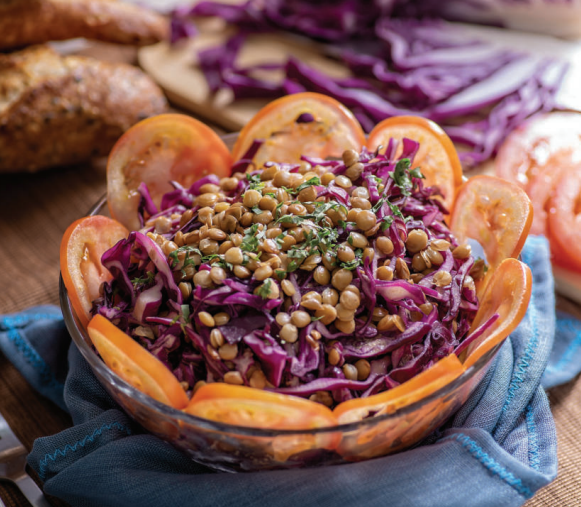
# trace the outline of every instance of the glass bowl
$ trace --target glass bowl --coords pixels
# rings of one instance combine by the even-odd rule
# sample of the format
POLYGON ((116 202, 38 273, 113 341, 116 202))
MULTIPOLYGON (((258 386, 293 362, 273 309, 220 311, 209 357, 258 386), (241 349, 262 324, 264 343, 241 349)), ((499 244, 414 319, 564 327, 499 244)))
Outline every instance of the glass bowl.
MULTIPOLYGON (((217 470, 235 472, 331 465, 369 459, 394 453, 416 445, 447 421, 466 401, 485 375, 500 346, 493 348, 455 380, 428 396, 393 412, 334 427, 309 430, 271 430, 231 425, 197 417, 163 404, 138 391, 107 367, 94 350, 90 338, 76 316, 61 277, 60 282, 60 301, 65 323, 76 345, 105 389, 130 417, 150 432, 173 445, 197 462, 217 470)), ((105 196, 90 209, 89 215, 108 214, 105 196)), ((230 144, 236 136, 226 136, 225 141, 230 144)))

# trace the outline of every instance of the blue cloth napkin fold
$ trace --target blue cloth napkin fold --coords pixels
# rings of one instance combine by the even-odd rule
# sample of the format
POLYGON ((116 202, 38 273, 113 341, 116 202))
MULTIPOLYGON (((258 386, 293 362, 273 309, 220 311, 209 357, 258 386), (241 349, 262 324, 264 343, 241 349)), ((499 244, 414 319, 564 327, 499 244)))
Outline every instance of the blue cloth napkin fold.
POLYGON ((522 257, 533 270, 533 296, 524 320, 503 346, 486 376, 468 401, 448 424, 416 448, 394 455, 359 463, 314 469, 233 474, 217 473, 193 462, 168 444, 145 432, 120 409, 101 386, 67 334, 58 309, 53 307, 33 308, 19 314, 0 317, 0 348, 39 391, 70 412, 75 425, 59 434, 36 440, 28 461, 44 481, 45 491, 76 506, 114 507, 132 505, 157 507, 180 505, 203 506, 333 506, 351 503, 369 506, 520 506, 540 488, 551 482, 557 474, 556 436, 554 422, 541 381, 548 387, 571 380, 581 369, 581 324, 567 315, 555 316, 553 279, 550 270, 548 245, 544 238, 529 238, 522 257), (68 347, 68 371, 64 353, 68 347))

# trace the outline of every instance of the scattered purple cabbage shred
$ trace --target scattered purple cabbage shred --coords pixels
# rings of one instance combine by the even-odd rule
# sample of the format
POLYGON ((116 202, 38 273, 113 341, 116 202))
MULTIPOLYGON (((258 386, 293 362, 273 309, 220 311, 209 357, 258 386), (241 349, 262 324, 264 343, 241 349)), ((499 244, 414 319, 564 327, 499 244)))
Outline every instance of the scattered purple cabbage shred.
MULTIPOLYGON (((449 7, 444 13, 440 0, 371 0, 356 2, 350 0, 286 1, 249 0, 239 5, 203 1, 188 9, 182 9, 174 17, 177 23, 173 39, 183 38, 183 21, 216 16, 237 27, 239 31, 223 45, 206 49, 198 54, 198 60, 212 92, 229 88, 236 100, 261 97, 271 99, 294 93, 316 91, 334 97, 352 110, 368 133, 380 120, 397 115, 418 115, 439 122, 457 145, 462 147, 460 158, 466 170, 494 156, 507 134, 532 115, 556 108, 555 97, 568 67, 565 62, 545 57, 535 57, 473 39, 460 28, 433 16, 447 16, 460 10, 449 7), (332 78, 313 66, 290 57, 284 65, 267 62, 244 68, 236 63, 236 57, 249 34, 284 31, 310 38, 321 43, 321 52, 345 65, 352 77, 332 78), (263 70, 278 68, 282 71, 283 79, 265 79, 263 70)), ((476 11, 484 10, 491 0, 446 2, 446 3, 469 5, 476 11)))

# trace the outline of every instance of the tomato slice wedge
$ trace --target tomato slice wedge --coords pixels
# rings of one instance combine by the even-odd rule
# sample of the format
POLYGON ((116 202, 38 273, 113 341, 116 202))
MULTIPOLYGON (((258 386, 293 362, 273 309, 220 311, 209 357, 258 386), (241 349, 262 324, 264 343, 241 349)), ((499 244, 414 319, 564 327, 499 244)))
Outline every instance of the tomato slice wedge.
POLYGON ((500 148, 495 160, 495 167, 496 175, 519 185, 524 189, 528 189, 537 176, 542 173, 548 168, 554 166, 551 159, 560 152, 573 150, 572 159, 577 162, 581 161, 581 146, 579 142, 581 135, 581 114, 570 112, 556 112, 536 117, 526 122, 511 132, 500 148))
POLYGON ((264 140, 264 144, 260 147, 253 160, 258 168, 268 161, 294 163, 299 162, 301 155, 324 158, 329 157, 340 157, 345 150, 350 148, 359 151, 365 143, 365 135, 359 123, 351 112, 335 99, 316 93, 307 92, 290 95, 273 101, 258 112, 242 130, 232 151, 233 160, 241 159, 255 140, 260 139, 264 140), (312 121, 297 121, 301 115, 312 115, 312 121))
POLYGON ((495 313, 499 314, 499 318, 473 343, 468 346, 465 356, 464 367, 469 368, 481 357, 499 343, 503 341, 519 324, 526 312, 532 294, 532 277, 530 269, 524 263, 512 258, 506 258, 499 266, 494 273, 480 301, 480 307, 471 326, 471 331, 476 329, 491 318, 495 313))
POLYGON ((301 430, 336 426, 337 421, 330 409, 321 404, 297 397, 241 386, 231 385, 223 383, 211 383, 199 388, 184 411, 196 416, 233 425, 270 429, 301 430))
POLYGON ((496 269, 505 258, 518 257, 531 227, 533 215, 531 202, 525 191, 514 184, 493 176, 482 175, 471 178, 460 189, 457 195, 450 221, 450 227, 461 243, 468 238, 478 241, 483 248, 487 258, 488 265, 491 270, 496 269))
POLYGON ((117 141, 109 156, 107 168, 107 195, 109 208, 111 215, 131 230, 137 230, 140 226, 137 212, 141 197, 137 189, 142 182, 146 184, 154 203, 159 207, 162 196, 173 188, 169 181, 176 181, 187 188, 197 180, 209 174, 225 177, 230 174, 232 160, 228 149, 222 140, 208 126, 188 116, 176 114, 164 114, 147 119, 133 126, 117 141))
POLYGON ((184 390, 172 372, 159 360, 130 337, 101 315, 96 315, 91 320, 87 329, 93 343, 103 360, 109 368, 135 388, 158 401, 178 409, 184 408, 188 402, 188 398, 184 390))
POLYGON ((419 149, 414 160, 414 167, 420 167, 421 171, 426 178, 426 185, 436 185, 440 187, 445 198, 444 202, 447 208, 451 210, 457 189, 462 183, 462 167, 455 148, 452 142, 442 128, 432 121, 416 116, 400 116, 386 119, 379 123, 370 133, 367 142, 367 147, 371 150, 375 150, 379 145, 387 146, 391 137, 400 143, 399 149, 401 153, 401 139, 406 138, 419 142, 419 149))
POLYGON ((576 167, 563 171, 554 191, 554 194, 550 201, 548 219, 548 229, 553 262, 566 269, 581 272, 581 164, 576 167))
POLYGON ((363 398, 348 400, 338 405, 333 412, 340 424, 356 422, 365 418, 371 414, 380 415, 394 412, 402 407, 409 405, 428 396, 461 375, 465 369, 455 354, 450 354, 426 370, 400 385, 388 391, 363 398))
POLYGON ((86 326, 91 317, 92 302, 99 296, 99 288, 102 283, 110 280, 112 276, 109 272, 101 263, 101 258, 103 254, 120 240, 126 238, 129 232, 125 227, 116 221, 103 216, 92 216, 79 219, 71 224, 64 233, 60 248, 60 269, 67 292, 74 309, 82 325, 86 326))
POLYGON ((548 219, 551 199, 562 173, 566 170, 571 170, 571 162, 564 157, 555 155, 553 158, 553 163, 547 164, 545 168, 530 181, 527 190, 533 206, 533 219, 530 234, 541 235, 548 235, 548 219))

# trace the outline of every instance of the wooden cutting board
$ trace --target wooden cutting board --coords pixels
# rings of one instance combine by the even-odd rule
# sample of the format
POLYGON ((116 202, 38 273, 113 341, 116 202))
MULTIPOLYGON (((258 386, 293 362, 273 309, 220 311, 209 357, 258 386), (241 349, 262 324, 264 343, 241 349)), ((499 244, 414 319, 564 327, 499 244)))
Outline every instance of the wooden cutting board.
MULTIPOLYGON (((204 33, 192 40, 182 42, 174 46, 165 43, 161 43, 141 49, 138 54, 139 63, 146 72, 152 76, 165 91, 170 101, 195 114, 206 118, 228 130, 237 131, 251 119, 257 111, 270 101, 266 99, 245 99, 234 102, 232 94, 228 91, 222 89, 213 97, 202 72, 197 65, 197 53, 202 49, 215 46, 224 41, 232 32, 221 30, 216 33, 204 33)), ((241 50, 236 63, 242 67, 263 63, 284 64, 290 55, 333 77, 346 77, 351 74, 344 66, 324 56, 320 46, 297 37, 271 34, 251 35, 241 50)), ((283 74, 279 71, 262 71, 267 79, 282 80, 283 74)))

